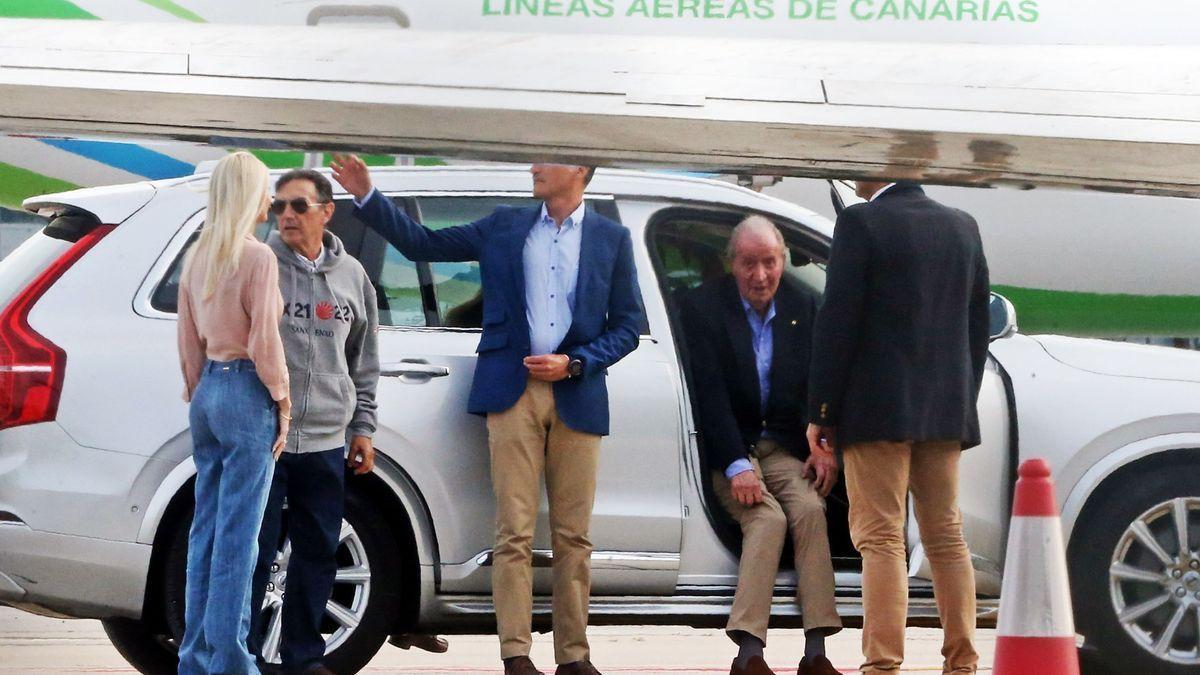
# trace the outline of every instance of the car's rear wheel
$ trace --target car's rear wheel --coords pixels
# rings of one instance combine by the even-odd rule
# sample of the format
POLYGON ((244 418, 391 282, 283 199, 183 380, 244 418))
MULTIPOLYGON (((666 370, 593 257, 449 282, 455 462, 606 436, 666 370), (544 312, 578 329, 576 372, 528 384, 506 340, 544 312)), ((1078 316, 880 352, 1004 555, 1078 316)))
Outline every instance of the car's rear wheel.
POLYGON ((1085 636, 1088 646, 1097 651, 1101 661, 1115 672, 1138 672, 1162 674, 1195 673, 1200 666, 1200 474, 1171 467, 1159 467, 1143 472, 1124 472, 1089 501, 1073 534, 1069 557, 1077 630, 1085 636))
MULTIPOLYGON (((331 598, 327 604, 322 630, 326 640, 325 666, 338 673, 353 673, 363 669, 379 650, 386 639, 400 606, 402 561, 399 547, 387 523, 372 506, 368 497, 348 489, 339 547, 336 554, 338 570, 331 598)), ((191 519, 189 515, 181 519, 167 558, 163 575, 167 620, 175 646, 182 641, 188 531, 191 519)), ((281 628, 280 608, 286 588, 286 576, 291 542, 285 537, 281 543, 263 609, 263 655, 268 662, 279 663, 281 628)), ((287 527, 285 510, 284 532, 287 527)))

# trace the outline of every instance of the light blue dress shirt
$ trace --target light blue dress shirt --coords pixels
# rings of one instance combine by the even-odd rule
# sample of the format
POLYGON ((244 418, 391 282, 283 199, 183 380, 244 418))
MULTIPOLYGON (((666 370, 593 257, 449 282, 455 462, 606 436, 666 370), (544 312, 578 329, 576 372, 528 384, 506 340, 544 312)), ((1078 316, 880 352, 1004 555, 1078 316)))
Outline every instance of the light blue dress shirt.
MULTIPOLYGON (((770 393, 770 373, 773 356, 773 321, 776 315, 776 307, 773 298, 767 309, 765 317, 760 315, 743 297, 742 303, 751 331, 752 342, 760 391, 760 410, 765 413, 770 393)), ((731 463, 724 472, 729 479, 742 472, 753 470, 753 466, 747 458, 741 458, 731 463)))
POLYGON ((526 316, 530 330, 531 355, 551 354, 555 352, 564 339, 573 319, 572 311, 578 279, 582 229, 585 207, 582 201, 577 209, 558 226, 543 204, 539 218, 527 236, 523 250, 526 302, 526 316))

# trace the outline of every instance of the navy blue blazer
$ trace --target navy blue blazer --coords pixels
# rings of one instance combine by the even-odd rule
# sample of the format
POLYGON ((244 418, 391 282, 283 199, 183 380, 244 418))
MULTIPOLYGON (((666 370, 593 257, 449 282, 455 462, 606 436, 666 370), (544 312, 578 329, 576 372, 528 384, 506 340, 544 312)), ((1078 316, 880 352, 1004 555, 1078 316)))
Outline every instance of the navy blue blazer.
MULTIPOLYGON (((354 214, 412 261, 479 261, 482 282, 483 304, 482 334, 477 348, 477 362, 468 405, 469 413, 484 414, 510 409, 524 392, 529 375, 522 360, 532 352, 527 318, 523 255, 525 240, 540 214, 540 207, 525 208, 501 207, 474 223, 437 230, 426 228, 405 215, 391 200, 376 191, 354 214)), ((634 265, 630 230, 587 208, 583 219, 578 278, 571 326, 557 351, 583 361, 583 376, 556 382, 553 388, 558 414, 571 430, 602 435, 609 434, 608 394, 605 381, 606 369, 636 348, 645 315, 634 265)))

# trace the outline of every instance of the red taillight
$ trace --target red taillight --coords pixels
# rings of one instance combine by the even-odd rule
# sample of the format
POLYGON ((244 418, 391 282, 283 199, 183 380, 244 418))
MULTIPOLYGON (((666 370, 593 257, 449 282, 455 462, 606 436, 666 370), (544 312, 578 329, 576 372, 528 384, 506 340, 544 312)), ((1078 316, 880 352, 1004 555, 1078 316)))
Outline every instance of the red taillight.
POLYGON ((66 355, 62 349, 32 329, 28 322, 29 313, 40 298, 68 269, 116 226, 102 225, 83 236, 18 294, 0 314, 0 429, 54 420, 61 392, 65 369, 66 355))

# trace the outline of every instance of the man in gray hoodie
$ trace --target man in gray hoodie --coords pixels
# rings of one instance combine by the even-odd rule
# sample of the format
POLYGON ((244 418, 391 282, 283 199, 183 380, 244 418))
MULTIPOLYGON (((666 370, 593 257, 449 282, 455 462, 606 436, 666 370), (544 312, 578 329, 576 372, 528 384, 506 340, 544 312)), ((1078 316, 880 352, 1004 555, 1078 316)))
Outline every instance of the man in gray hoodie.
POLYGON ((284 673, 329 673, 322 663, 326 643, 319 629, 336 573, 336 555, 344 509, 346 466, 361 475, 371 471, 374 464, 373 436, 376 426, 376 389, 379 376, 376 293, 362 265, 346 252, 340 239, 325 229, 334 213, 331 184, 321 173, 310 170, 292 170, 278 179, 272 209, 280 228, 267 241, 278 257, 280 287, 284 300, 281 330, 291 384, 293 418, 285 449, 278 459, 259 540, 260 552, 252 594, 251 652, 259 656, 264 635, 278 636, 284 673), (286 595, 283 590, 275 560, 281 536, 282 507, 286 498, 291 552, 286 572, 286 595), (272 595, 272 607, 282 606, 263 627, 260 610, 268 590, 272 595))

